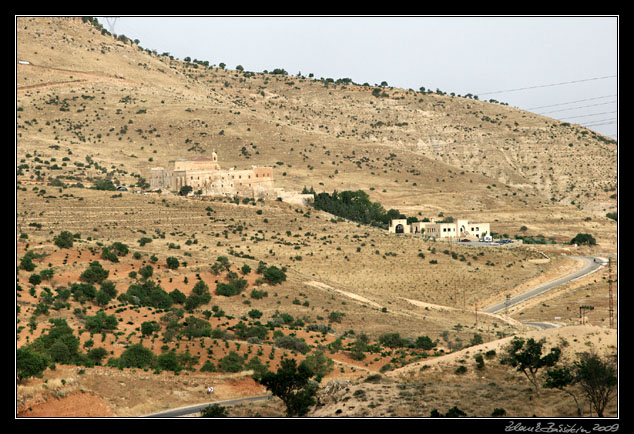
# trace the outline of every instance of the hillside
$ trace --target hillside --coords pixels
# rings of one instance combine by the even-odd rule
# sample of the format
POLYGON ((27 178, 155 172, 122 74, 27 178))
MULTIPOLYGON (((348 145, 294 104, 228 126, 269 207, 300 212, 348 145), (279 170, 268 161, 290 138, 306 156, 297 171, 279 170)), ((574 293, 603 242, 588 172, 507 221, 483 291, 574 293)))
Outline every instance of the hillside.
POLYGON ((591 324, 606 326, 606 269, 553 295, 546 302, 519 308, 507 317, 474 313, 478 309, 578 266, 568 255, 605 255, 616 253, 617 223, 605 215, 616 210, 616 144, 589 131, 499 104, 446 95, 385 88, 375 97, 373 87, 277 74, 223 69, 154 53, 124 38, 117 39, 79 18, 17 18, 16 99, 17 348, 33 343, 51 329, 50 319, 63 319, 77 336, 80 354, 96 347, 107 351, 96 366, 84 369, 62 362, 41 379, 31 378, 17 388, 19 415, 46 415, 46 409, 28 413, 48 399, 87 394, 96 396, 105 416, 133 416, 205 400, 204 380, 222 385, 217 399, 250 396, 264 391, 246 374, 224 371, 221 360, 232 352, 275 369, 283 355, 304 358, 322 349, 337 363, 322 384, 334 379, 354 380, 407 365, 430 355, 441 356, 463 347, 477 334, 487 342, 532 330, 521 321, 560 318, 561 325, 578 325, 578 301, 598 307, 588 314, 591 324), (151 167, 167 165, 168 160, 208 155, 215 150, 223 167, 274 166, 275 185, 294 192, 310 186, 318 192, 362 189, 382 205, 419 218, 443 215, 491 222, 492 230, 500 234, 542 235, 563 244, 579 233, 593 233, 598 246, 539 245, 549 260, 530 246, 490 249, 399 237, 312 209, 275 201, 239 201, 132 193, 145 188, 151 167), (150 280, 169 293, 177 289, 189 298, 199 281, 207 284, 212 301, 190 309, 176 301, 182 317, 169 316, 169 308, 141 305, 121 297, 102 301, 66 292, 82 281, 81 275, 95 260, 104 267, 119 296, 150 280), (103 366, 140 342, 158 356, 174 352, 188 368, 178 374, 103 366), (352 347, 362 334, 376 344, 385 333, 397 333, 411 341, 426 335, 440 344, 428 354, 419 350, 404 354, 384 347, 357 360, 349 356, 352 347), (122 389, 113 394, 98 386, 101 374, 126 385, 143 377, 144 394, 122 389), (88 319, 102 311, 117 318, 116 328, 90 331, 88 319), (232 273, 245 279, 246 289, 233 297, 218 294, 219 284, 232 281, 232 273), (192 387, 168 400, 150 398, 157 389, 188 381, 192 387), (284 282, 266 282, 257 270, 261 263, 287 270, 284 282), (99 191, 91 187, 103 178, 128 187, 130 192, 99 191), (191 317, 206 322, 213 335, 190 335, 191 317), (280 336, 303 339, 309 350, 278 346, 280 336), (130 251, 113 260, 103 253, 119 242, 130 251), (66 230, 73 236, 72 246, 59 247, 53 240, 66 230), (141 324, 153 321, 160 326, 154 333, 142 334, 141 324), (232 267, 219 273, 211 267, 225 257, 232 267), (23 257, 33 255, 33 269, 21 267, 23 257), (59 381, 61 377, 70 380, 49 389, 43 380, 59 381), (153 269, 151 280, 139 277, 148 264, 153 269), (218 372, 199 371, 209 360, 218 372), (177 258, 180 266, 170 269, 167 258, 177 258), (253 297, 253 290, 267 292, 267 297, 253 297), (243 335, 244 325, 258 337, 243 335))

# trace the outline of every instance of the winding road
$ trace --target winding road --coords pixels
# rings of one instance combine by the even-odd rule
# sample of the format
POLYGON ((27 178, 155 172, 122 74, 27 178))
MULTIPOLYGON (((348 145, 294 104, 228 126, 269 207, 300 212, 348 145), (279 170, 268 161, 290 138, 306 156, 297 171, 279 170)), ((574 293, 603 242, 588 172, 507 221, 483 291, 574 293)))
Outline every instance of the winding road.
POLYGON ((229 405, 247 402, 251 402, 263 400, 270 398, 271 395, 267 394, 267 395, 251 397, 229 400, 203 403, 164 411, 143 416, 141 417, 150 418, 167 418, 178 417, 191 414, 198 413, 203 409, 213 404, 224 405, 229 405))
POLYGON ((511 298, 506 301, 499 303, 483 309, 483 312, 490 313, 496 313, 501 311, 508 307, 518 304, 526 300, 541 294, 566 283, 594 272, 603 267, 606 263, 601 261, 602 258, 598 258, 586 256, 571 256, 569 257, 581 259, 585 262, 584 266, 579 270, 563 277, 539 286, 531 290, 511 298))

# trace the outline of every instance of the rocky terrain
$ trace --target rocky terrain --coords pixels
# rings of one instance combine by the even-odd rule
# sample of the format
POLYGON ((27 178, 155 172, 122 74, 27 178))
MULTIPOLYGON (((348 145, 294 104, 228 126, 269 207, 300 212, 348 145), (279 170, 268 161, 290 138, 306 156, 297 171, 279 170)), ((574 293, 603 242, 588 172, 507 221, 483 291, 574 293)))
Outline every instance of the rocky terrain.
MULTIPOLYGON (((349 81, 220 68, 199 60, 181 60, 143 48, 143 42, 109 34, 90 20, 79 18, 16 18, 16 348, 29 347, 55 329, 51 320, 64 320, 77 340, 79 354, 101 347, 105 355, 93 366, 78 366, 58 352, 54 369, 16 383, 17 417, 132 417, 201 402, 261 395, 267 391, 252 378, 254 368, 276 369, 283 357, 304 359, 322 351, 334 364, 321 382, 319 403, 308 416, 429 417, 432 409, 444 412, 456 405, 471 417, 489 417, 495 408, 504 408, 507 416, 573 417, 577 408, 564 392, 549 390, 524 407, 528 381, 498 360, 510 336, 536 334, 565 347, 570 358, 590 348, 608 356, 616 352, 616 325, 609 327, 609 280, 616 280, 617 222, 607 214, 617 211, 617 143, 592 131, 503 105, 454 95, 356 84, 349 81), (416 218, 448 216, 489 222, 499 236, 545 239, 547 243, 494 248, 466 246, 399 236, 306 207, 281 202, 181 197, 166 192, 145 194, 150 169, 174 159, 210 155, 215 149, 223 167, 272 166, 276 185, 290 192, 312 187, 317 192, 364 190, 372 200, 416 218), (614 257, 613 265, 500 315, 484 315, 479 309, 578 268, 574 255, 614 257), (191 297, 203 281, 212 299, 189 310, 181 300, 169 308, 143 305, 121 295, 150 280, 166 292, 191 297), (177 354, 183 369, 119 368, 107 363, 140 343, 156 355, 177 354), (87 269, 96 261, 105 269, 117 295, 107 300, 77 295, 87 269), (381 336, 397 333, 410 344, 423 335, 437 342, 433 349, 385 346, 381 336), (473 354, 495 346, 497 356, 486 361, 484 372, 473 368, 473 354), (265 280, 260 265, 286 270, 283 282, 265 280), (117 319, 115 328, 90 329, 100 312, 117 319), (218 290, 239 277, 246 287, 234 296, 222 295, 218 290), (577 246, 568 243, 578 233, 593 234, 597 245, 577 246), (562 327, 539 332, 524 322, 549 321, 562 327), (373 347, 360 356, 353 345, 366 338, 373 347), (70 246, 55 242, 64 231, 72 235, 70 246), (97 188, 103 184, 127 187, 125 192, 97 188), (208 332, 193 333, 190 324, 203 324, 208 332), (581 328, 579 306, 588 307, 581 328), (454 374, 459 365, 467 366, 466 375, 454 374), (33 267, 24 266, 23 258, 31 256, 33 267), (159 327, 144 333, 145 322, 159 327), (182 316, 169 316, 175 306, 182 316), (205 389, 214 384, 213 398, 205 389)), ((265 402, 231 406, 232 417, 283 417, 284 405, 276 397, 265 402)), ((614 320, 618 314, 617 288, 614 284, 614 320)), ((616 415, 616 399, 608 413, 616 415)))

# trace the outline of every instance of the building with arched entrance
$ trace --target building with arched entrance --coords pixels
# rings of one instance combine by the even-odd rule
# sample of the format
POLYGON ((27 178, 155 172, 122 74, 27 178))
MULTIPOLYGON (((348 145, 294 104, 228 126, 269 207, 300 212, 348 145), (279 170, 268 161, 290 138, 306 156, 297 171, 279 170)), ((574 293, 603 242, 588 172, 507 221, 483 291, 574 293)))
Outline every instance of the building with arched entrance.
POLYGON ((478 240, 490 234, 490 223, 476 223, 461 219, 451 222, 437 222, 433 221, 425 222, 413 222, 408 224, 406 219, 395 219, 390 222, 389 233, 421 235, 430 238, 441 239, 465 239, 478 240))

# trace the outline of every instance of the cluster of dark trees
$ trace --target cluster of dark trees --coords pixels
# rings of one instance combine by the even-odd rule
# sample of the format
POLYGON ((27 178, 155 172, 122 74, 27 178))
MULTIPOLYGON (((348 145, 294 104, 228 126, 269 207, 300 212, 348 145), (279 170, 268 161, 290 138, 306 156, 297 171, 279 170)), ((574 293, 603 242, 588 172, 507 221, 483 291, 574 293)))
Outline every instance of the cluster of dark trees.
POLYGON ((331 194, 325 192, 316 194, 313 204, 314 208, 325 211, 334 215, 350 220, 369 225, 382 228, 387 229, 392 219, 407 218, 396 209, 386 210, 380 203, 371 201, 367 193, 361 190, 355 191, 347 191, 337 192, 336 190, 331 194))

